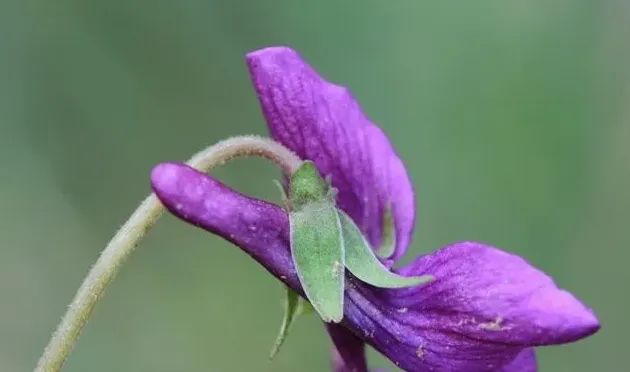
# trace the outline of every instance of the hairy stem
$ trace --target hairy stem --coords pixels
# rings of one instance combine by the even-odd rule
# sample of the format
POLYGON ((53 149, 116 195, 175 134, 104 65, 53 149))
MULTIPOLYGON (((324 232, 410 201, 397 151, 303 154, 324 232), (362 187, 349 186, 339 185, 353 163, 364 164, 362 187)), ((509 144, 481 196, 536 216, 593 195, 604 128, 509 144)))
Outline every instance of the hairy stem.
MULTIPOLYGON (((73 349, 75 343, 98 301, 127 258, 137 246, 140 241, 165 210, 155 195, 151 194, 142 203, 115 235, 106 247, 82 283, 68 309, 44 351, 34 372, 58 372, 73 349)), ((261 156, 268 159, 280 166, 286 176, 290 176, 302 162, 296 155, 283 146, 271 140, 254 136, 242 136, 224 140, 198 153, 186 163, 193 167, 206 172, 237 157, 261 156)))

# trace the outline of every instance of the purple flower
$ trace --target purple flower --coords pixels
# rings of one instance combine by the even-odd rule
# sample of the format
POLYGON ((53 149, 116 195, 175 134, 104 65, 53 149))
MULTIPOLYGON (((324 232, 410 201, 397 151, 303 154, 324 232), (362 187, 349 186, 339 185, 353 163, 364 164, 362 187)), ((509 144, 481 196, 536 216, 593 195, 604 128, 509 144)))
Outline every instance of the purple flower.
MULTIPOLYGON (((432 274, 436 279, 427 285, 402 289, 379 289, 348 277, 345 294, 344 320, 339 324, 328 324, 327 328, 335 346, 332 361, 335 372, 367 371, 363 345, 369 344, 406 371, 476 372, 481 371, 530 372, 538 370, 532 347, 573 342, 595 333, 599 328, 599 322, 593 313, 571 294, 557 287, 551 278, 519 257, 480 243, 462 242, 444 247, 431 254, 419 257, 396 272, 403 275, 432 274)), ((410 241, 414 223, 413 190, 404 166, 382 131, 367 119, 348 90, 325 81, 290 48, 272 47, 248 54, 247 61, 272 136, 303 158, 314 161, 322 174, 332 176, 333 186, 338 189, 338 206, 350 215, 375 247, 379 246, 382 236, 382 219, 386 206, 391 206, 396 228, 396 248, 389 261, 394 262, 403 255, 410 241)), ((211 177, 179 163, 163 163, 154 168, 151 175, 152 186, 159 198, 172 213, 186 221, 223 237, 241 248, 285 284, 299 293, 303 294, 290 254, 288 217, 283 209, 273 204, 247 197, 227 187, 211 177)))
POLYGON ((380 246, 383 214, 386 205, 391 205, 393 218, 396 222, 396 249, 391 259, 396 260, 404 254, 412 235, 415 217, 413 189, 405 168, 382 131, 365 117, 358 103, 346 88, 332 84, 324 80, 290 48, 276 47, 253 52, 247 55, 247 63, 268 125, 273 138, 295 152, 300 158, 314 161, 322 175, 331 175, 334 187, 338 190, 337 204, 354 220, 374 247, 380 246))

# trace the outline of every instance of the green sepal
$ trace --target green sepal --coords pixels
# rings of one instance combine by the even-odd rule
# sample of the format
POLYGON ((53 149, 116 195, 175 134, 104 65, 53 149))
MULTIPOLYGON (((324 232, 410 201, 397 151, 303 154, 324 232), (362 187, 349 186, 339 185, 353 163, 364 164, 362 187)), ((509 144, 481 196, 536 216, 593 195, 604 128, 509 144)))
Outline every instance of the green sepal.
POLYGON ((286 293, 284 307, 284 315, 280 330, 275 341, 272 349, 268 358, 272 359, 277 355, 287 336, 291 326, 300 315, 310 312, 311 306, 294 291, 289 288, 286 288, 286 293))
POLYGON ((392 212, 391 204, 387 204, 385 207, 382 224, 382 242, 380 247, 377 252, 380 257, 385 259, 391 257, 395 251, 396 241, 395 227, 393 219, 392 212))
POLYGON ((429 275, 410 277, 401 276, 392 272, 380 262, 374 253, 370 245, 366 240, 360 230, 349 216, 342 211, 338 210, 340 220, 342 228, 345 252, 345 264, 349 271, 360 280, 374 286, 384 288, 401 288, 414 286, 432 281, 434 277, 429 275))
POLYGON ((304 161, 291 176, 289 192, 289 198, 292 208, 298 209, 302 206, 315 202, 323 201, 328 199, 330 187, 324 178, 322 178, 313 161, 304 161))
POLYGON ((344 251, 340 221, 335 207, 328 201, 310 203, 302 206, 299 211, 294 211, 289 214, 290 228, 290 240, 292 256, 295 267, 306 296, 315 310, 325 322, 340 322, 343 317, 344 270, 345 266, 344 251))
POLYGON ((290 210, 290 202, 283 185, 280 181, 276 180, 273 180, 274 185, 277 187, 280 193, 282 204, 283 209, 288 210, 290 210))
POLYGON ((314 164, 306 160, 291 177, 289 196, 290 247, 295 268, 307 298, 314 309, 325 322, 340 322, 343 317, 344 272, 345 266, 344 248, 340 221, 337 213, 329 184, 322 178, 314 164))

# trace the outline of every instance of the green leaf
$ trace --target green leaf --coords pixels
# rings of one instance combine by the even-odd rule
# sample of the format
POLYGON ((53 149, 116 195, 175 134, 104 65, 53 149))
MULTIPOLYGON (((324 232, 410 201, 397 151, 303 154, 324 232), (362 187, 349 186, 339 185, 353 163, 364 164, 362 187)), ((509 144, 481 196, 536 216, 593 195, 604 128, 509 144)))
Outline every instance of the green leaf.
POLYGON ((384 212, 382 226, 382 241, 381 246, 378 250, 378 255, 382 258, 388 258, 392 256, 395 250, 396 242, 395 227, 392 214, 391 205, 387 204, 384 212))
POLYGON ((343 317, 344 272, 345 268, 344 249, 340 222, 334 203, 329 184, 322 178, 314 164, 310 161, 305 161, 291 177, 289 196, 290 243, 292 256, 295 267, 306 296, 315 310, 325 322, 340 322, 343 317))
POLYGON ((325 322, 341 322, 343 315, 344 270, 345 265, 343 244, 340 221, 335 207, 328 201, 306 203, 298 211, 289 212, 291 252, 298 276, 308 299, 315 310, 325 322))
POLYGON ((398 288, 409 287, 432 281, 434 278, 429 275, 414 277, 406 277, 398 275, 392 272, 379 261, 361 232, 351 218, 339 209, 338 211, 343 233, 345 253, 345 264, 349 271, 359 279, 364 282, 377 287, 386 288, 398 288))
POLYGON ((287 336, 290 328, 299 315, 307 312, 309 308, 308 303, 304 300, 294 291, 289 288, 286 288, 286 294, 284 308, 284 315, 282 324, 275 342, 269 356, 271 360, 277 355, 287 336))

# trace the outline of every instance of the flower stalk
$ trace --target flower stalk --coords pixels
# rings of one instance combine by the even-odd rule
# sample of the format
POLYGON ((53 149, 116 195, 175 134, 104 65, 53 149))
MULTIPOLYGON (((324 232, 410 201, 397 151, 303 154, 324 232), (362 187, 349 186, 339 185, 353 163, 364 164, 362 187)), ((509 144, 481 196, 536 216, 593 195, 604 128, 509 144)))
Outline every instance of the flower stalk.
MULTIPOLYGON (((106 247, 84 280, 39 360, 34 372, 58 372, 65 362, 97 303, 126 260, 149 230, 153 227, 164 211, 164 207, 154 193, 147 197, 119 230, 106 247)), ((290 176, 301 163, 300 158, 284 146, 272 140, 256 136, 240 136, 224 140, 194 155, 186 164, 200 171, 207 172, 235 158, 257 156, 270 160, 279 166, 286 176, 290 176)))

